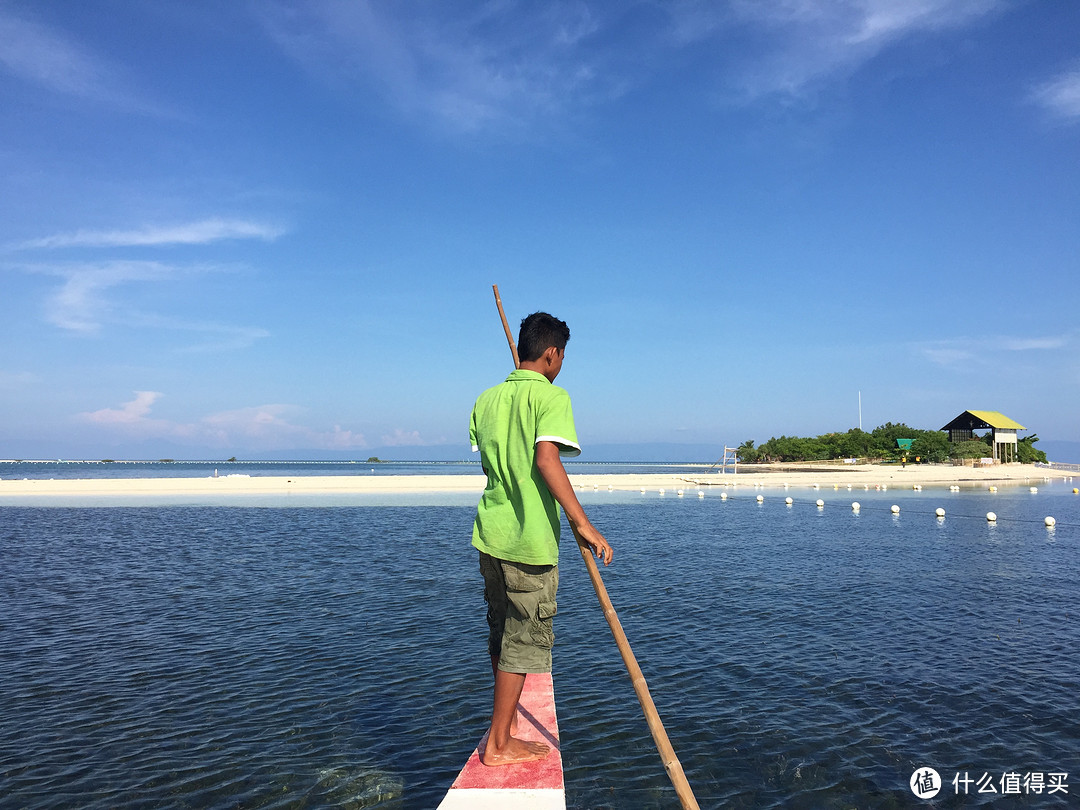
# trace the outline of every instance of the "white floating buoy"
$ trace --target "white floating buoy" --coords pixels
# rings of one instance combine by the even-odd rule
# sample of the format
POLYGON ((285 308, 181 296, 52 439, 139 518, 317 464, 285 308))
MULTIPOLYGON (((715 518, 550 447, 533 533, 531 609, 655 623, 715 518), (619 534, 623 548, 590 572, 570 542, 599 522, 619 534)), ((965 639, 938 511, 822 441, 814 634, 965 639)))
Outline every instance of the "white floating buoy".
POLYGON ((677 491, 677 496, 679 497, 683 497, 684 495, 684 490, 680 489, 678 490, 677 491))
POLYGON ((893 514, 897 514, 901 511, 899 505, 892 505, 891 507, 891 511, 893 514))
POLYGON ((640 491, 641 494, 646 494, 646 490, 645 488, 641 488, 640 491))
POLYGON ((860 503, 856 501, 851 504, 851 507, 854 512, 858 512, 861 508, 861 504, 860 503))
POLYGON ((1057 524, 1055 518, 1051 516, 1047 516, 1044 520, 1045 525, 1048 527, 1053 527, 1057 524))
POLYGON ((763 495, 759 495, 755 498, 758 503, 763 503, 764 499, 763 495))
POLYGON ((997 520, 997 516, 993 511, 986 513, 986 518, 988 522, 994 522, 997 520))
POLYGON ((823 500, 819 498, 816 502, 816 504, 819 508, 823 508, 825 504, 823 500))
POLYGON ((919 484, 914 484, 913 486, 913 490, 916 491, 922 491, 923 487, 919 484))
POLYGON ((697 494, 699 499, 704 499, 705 495, 704 491, 699 490, 697 494))
POLYGON ((665 490, 664 488, 660 488, 659 491, 659 495, 663 496, 665 494, 665 490))
POLYGON ((728 497, 728 493, 724 492, 722 492, 721 495, 721 499, 723 500, 727 500, 728 497))
POLYGON ((812 487, 816 490, 820 488, 819 485, 820 484, 814 483, 812 487))
POLYGON ((936 516, 939 518, 944 518, 946 513, 944 508, 939 507, 935 511, 936 516))
POLYGON ((991 492, 997 492, 998 490, 999 489, 995 486, 990 486, 988 491, 991 492))
POLYGON ((786 505, 790 506, 793 504, 793 500, 791 497, 787 497, 785 500, 786 505))
POLYGON ((1038 492, 1038 488, 1034 486, 1033 486, 1028 490, 1032 493, 1036 493, 1038 492))

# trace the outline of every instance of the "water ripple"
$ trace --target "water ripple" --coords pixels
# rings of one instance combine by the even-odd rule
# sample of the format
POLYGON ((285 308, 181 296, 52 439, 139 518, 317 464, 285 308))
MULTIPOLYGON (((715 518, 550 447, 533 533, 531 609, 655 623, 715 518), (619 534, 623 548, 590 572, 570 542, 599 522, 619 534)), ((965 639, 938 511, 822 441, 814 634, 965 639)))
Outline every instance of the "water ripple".
MULTIPOLYGON (((476 556, 467 547, 472 507, 444 507, 0 509, 0 808, 419 808, 435 806, 485 726, 491 693, 476 556)), ((703 807, 762 808, 912 807, 908 779, 916 766, 930 765, 942 772, 1028 770, 1079 772, 1077 618, 1080 584, 1077 541, 1058 502, 1059 528, 1052 536, 1026 518, 1047 508, 1025 498, 994 498, 995 511, 1025 518, 990 529, 981 521, 938 523, 904 512, 898 521, 870 493, 860 493, 864 514, 694 499, 589 506, 595 521, 616 542, 618 557, 604 577, 680 758, 703 807)), ((678 806, 576 553, 564 555, 554 670, 570 808, 662 808, 678 806)), ((939 807, 985 804, 974 796, 944 798, 939 807)), ((986 504, 971 495, 964 509, 978 515, 986 504)), ((1055 806, 1058 797, 1043 796, 1037 806, 1055 806)))

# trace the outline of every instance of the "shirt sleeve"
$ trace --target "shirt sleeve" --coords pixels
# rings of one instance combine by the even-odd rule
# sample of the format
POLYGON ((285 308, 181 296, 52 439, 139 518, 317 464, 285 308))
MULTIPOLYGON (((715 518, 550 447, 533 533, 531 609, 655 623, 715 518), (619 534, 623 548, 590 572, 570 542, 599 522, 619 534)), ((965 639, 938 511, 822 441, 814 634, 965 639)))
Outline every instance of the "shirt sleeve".
POLYGON ((479 439, 477 433, 477 418, 475 404, 470 417, 469 434, 469 438, 472 452, 479 452, 479 439))
POLYGON ((570 458, 580 455, 581 450, 577 437, 573 416, 570 395, 563 389, 556 388, 540 412, 537 427, 536 442, 549 441, 558 445, 560 456, 570 458))

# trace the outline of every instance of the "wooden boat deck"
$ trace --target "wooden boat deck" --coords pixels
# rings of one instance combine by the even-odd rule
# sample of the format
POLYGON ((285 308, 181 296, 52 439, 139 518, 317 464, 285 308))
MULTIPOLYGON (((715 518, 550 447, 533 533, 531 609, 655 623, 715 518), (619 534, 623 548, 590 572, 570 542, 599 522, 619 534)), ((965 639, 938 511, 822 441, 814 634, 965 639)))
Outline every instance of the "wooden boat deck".
POLYGON ((485 734, 439 806, 439 810, 485 810, 489 808, 503 810, 565 810, 565 795, 560 745, 551 673, 527 675, 519 704, 521 712, 517 736, 522 739, 543 742, 551 746, 551 752, 541 761, 494 767, 484 766, 479 759, 479 751, 487 741, 485 734))

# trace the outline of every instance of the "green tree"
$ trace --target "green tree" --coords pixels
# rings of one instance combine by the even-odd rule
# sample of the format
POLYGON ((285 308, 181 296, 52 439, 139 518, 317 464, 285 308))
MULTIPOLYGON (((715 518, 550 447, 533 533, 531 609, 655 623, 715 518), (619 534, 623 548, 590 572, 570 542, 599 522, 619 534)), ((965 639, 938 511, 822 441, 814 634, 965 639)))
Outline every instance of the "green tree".
POLYGON ((960 459, 981 458, 987 456, 987 446, 985 442, 979 439, 951 443, 949 454, 950 458, 960 459))
POLYGON ((871 433, 874 455, 884 458, 894 459, 899 458, 899 450, 896 439, 913 439, 918 431, 902 423, 887 422, 886 424, 877 427, 871 433))
POLYGON ((747 463, 754 463, 760 460, 760 454, 755 448, 755 444, 753 440, 747 440, 738 446, 737 451, 737 457, 740 462, 747 463))
POLYGON ((1047 463, 1047 457, 1044 451, 1036 449, 1033 445, 1040 440, 1035 433, 1019 440, 1017 450, 1017 460, 1021 463, 1029 464, 1034 463, 1047 463))
POLYGON ((913 441, 911 453, 911 458, 919 458, 922 462, 931 463, 944 463, 949 457, 950 445, 946 434, 940 431, 920 431, 913 441))

